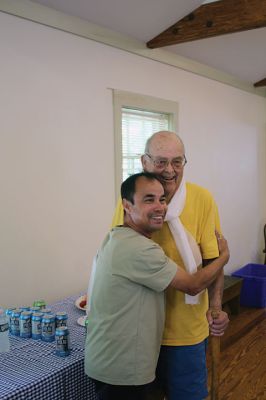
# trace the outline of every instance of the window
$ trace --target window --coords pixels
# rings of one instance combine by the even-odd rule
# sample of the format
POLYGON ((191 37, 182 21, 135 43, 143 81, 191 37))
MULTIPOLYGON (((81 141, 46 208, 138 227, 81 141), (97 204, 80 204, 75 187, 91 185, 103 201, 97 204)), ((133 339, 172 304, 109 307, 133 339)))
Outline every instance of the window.
POLYGON ((170 130, 170 114, 155 112, 144 110, 135 109, 127 107, 122 107, 122 177, 124 181, 129 176, 142 170, 142 164, 141 166, 140 156, 144 153, 144 149, 146 141, 151 135, 153 133, 160 130, 170 130))
POLYGON ((171 101, 119 91, 114 90, 114 111, 115 133, 115 158, 116 166, 115 170, 116 182, 116 193, 119 193, 121 182, 133 173, 140 172, 142 168, 140 157, 144 152, 145 145, 147 138, 151 136, 154 132, 161 130, 170 130, 177 131, 177 118, 178 104, 171 101))

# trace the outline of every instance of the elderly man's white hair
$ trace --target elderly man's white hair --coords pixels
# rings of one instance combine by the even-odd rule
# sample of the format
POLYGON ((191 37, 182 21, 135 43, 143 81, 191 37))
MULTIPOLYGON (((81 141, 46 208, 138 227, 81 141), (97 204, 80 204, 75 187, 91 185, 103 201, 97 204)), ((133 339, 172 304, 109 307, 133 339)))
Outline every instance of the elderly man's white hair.
POLYGON ((168 131, 160 131, 156 132, 147 139, 145 146, 145 153, 149 153, 149 151, 150 145, 153 140, 154 139, 158 136, 164 137, 163 136, 167 137, 172 136, 173 138, 173 136, 182 144, 184 149, 184 154, 185 152, 185 147, 183 142, 180 136, 175 133, 176 132, 168 131))

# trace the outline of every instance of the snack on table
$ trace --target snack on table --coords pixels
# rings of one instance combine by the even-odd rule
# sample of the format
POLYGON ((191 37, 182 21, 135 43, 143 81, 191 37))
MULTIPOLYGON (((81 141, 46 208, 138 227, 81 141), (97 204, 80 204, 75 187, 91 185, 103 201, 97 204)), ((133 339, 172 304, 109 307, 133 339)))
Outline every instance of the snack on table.
POLYGON ((75 303, 76 307, 84 311, 86 311, 87 301, 87 297, 88 296, 84 295, 80 297, 75 301, 75 303))
POLYGON ((86 309, 87 301, 86 297, 85 299, 82 300, 79 305, 81 306, 79 307, 86 309))

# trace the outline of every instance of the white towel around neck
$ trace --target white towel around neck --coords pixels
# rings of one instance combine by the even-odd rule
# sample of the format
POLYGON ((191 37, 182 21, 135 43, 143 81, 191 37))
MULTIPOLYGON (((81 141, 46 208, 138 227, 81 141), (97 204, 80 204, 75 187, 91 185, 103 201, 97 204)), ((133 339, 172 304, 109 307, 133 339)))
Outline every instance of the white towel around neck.
MULTIPOLYGON (((181 222, 179 217, 182 212, 185 205, 186 197, 186 183, 184 177, 183 177, 179 187, 168 205, 168 209, 165 217, 165 221, 167 222, 176 244, 178 250, 184 263, 187 272, 191 274, 195 273, 197 271, 197 267, 202 261, 201 255, 195 240, 186 230, 181 222), (194 241, 195 243, 191 245, 189 242, 194 241), (194 257, 193 250, 197 252, 194 257), (188 240, 188 233, 190 238, 188 240)), ((200 292, 197 296, 192 296, 185 293, 185 304, 199 304, 200 292)))

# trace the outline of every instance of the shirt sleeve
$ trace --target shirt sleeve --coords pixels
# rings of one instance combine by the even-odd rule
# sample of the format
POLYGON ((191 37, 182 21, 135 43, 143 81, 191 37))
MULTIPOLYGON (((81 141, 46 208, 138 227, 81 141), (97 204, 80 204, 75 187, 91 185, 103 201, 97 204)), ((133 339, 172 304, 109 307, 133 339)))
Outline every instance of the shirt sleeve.
POLYGON ((122 204, 122 200, 121 197, 120 197, 117 203, 115 211, 113 216, 111 228, 112 228, 118 225, 123 225, 124 219, 124 212, 122 204))
POLYGON ((115 268, 114 274, 117 275, 122 276, 134 282, 147 287, 155 291, 160 292, 166 289, 176 274, 177 266, 172 260, 168 258, 159 246, 151 240, 147 240, 148 245, 139 247, 137 251, 128 255, 127 259, 124 260, 124 263, 120 263, 120 267, 115 268), (127 268, 125 268, 125 263, 128 263, 127 268))
POLYGON ((205 221, 201 239, 200 243, 202 255, 202 259, 210 259, 218 257, 219 253, 217 241, 215 234, 215 230, 220 232, 221 230, 218 208, 212 196, 209 193, 209 199, 207 203, 207 206, 205 210, 205 221))

